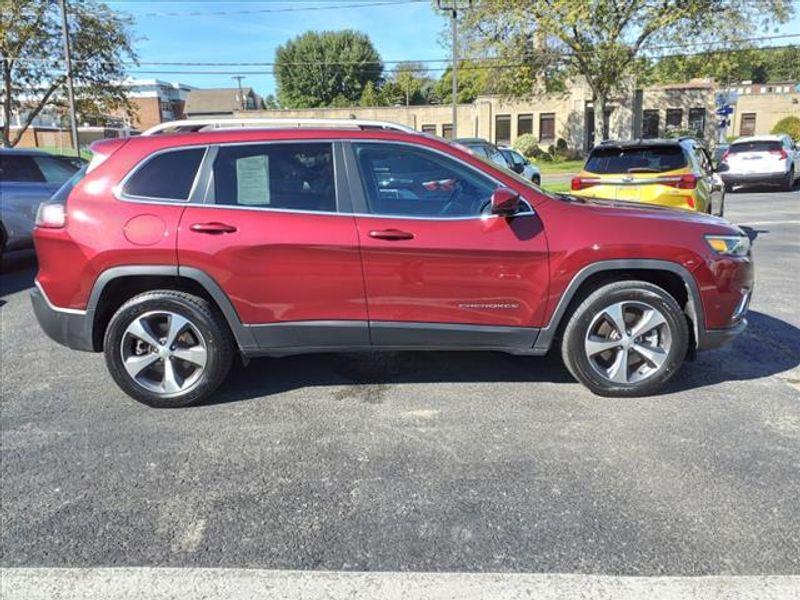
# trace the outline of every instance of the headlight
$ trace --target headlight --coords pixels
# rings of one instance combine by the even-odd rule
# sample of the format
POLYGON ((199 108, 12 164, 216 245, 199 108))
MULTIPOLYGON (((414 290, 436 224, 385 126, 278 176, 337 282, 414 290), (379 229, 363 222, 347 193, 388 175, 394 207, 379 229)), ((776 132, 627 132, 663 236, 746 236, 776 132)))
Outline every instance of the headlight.
POLYGON ((706 235, 705 238, 707 243, 714 252, 721 255, 742 257, 747 256, 750 250, 750 239, 746 236, 740 236, 734 235, 730 236, 718 235, 706 235))

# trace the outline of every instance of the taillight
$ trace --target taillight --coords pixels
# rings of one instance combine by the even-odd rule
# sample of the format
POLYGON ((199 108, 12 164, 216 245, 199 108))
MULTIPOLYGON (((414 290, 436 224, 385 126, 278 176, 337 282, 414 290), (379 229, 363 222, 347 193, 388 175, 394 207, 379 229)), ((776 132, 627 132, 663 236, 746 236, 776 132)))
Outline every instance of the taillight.
POLYGON ((730 154, 730 150, 726 150, 723 154, 721 158, 721 162, 726 162, 730 154))
POLYGON ((596 178, 592 178, 574 177, 571 181, 571 190, 575 191, 585 189, 593 186, 598 184, 602 181, 596 178))
POLYGON ((47 228, 62 228, 66 226, 67 217, 65 204, 59 203, 41 203, 38 208, 35 223, 36 227, 47 228))
POLYGON ((778 154, 780 160, 785 160, 788 156, 785 150, 783 149, 779 149, 781 150, 770 150, 769 153, 772 154, 778 154))
POLYGON ((692 174, 687 174, 679 176, 668 176, 658 177, 658 183, 680 189, 695 189, 697 184, 698 179, 696 175, 692 174))

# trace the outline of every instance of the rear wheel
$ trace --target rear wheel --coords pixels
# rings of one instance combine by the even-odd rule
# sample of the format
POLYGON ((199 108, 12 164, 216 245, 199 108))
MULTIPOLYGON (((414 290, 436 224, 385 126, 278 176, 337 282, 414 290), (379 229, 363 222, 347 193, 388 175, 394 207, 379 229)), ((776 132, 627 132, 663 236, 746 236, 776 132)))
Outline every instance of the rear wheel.
POLYGON ((793 166, 787 174, 787 177, 784 183, 783 187, 785 191, 793 191, 795 181, 794 170, 793 166))
POLYGON ((644 396, 657 392, 679 369, 687 353, 689 334, 686 317, 674 298, 662 288, 644 281, 627 281, 609 284, 598 289, 582 302, 570 319, 564 332, 562 344, 562 358, 571 374, 594 393, 603 396, 628 397, 644 396))
POLYGON ((112 317, 105 334, 104 349, 108 369, 115 381, 123 391, 138 401, 153 407, 164 408, 184 407, 202 401, 211 395, 223 381, 231 366, 233 350, 233 342, 226 323, 206 300, 186 293, 168 290, 159 290, 138 295, 124 304, 112 317))

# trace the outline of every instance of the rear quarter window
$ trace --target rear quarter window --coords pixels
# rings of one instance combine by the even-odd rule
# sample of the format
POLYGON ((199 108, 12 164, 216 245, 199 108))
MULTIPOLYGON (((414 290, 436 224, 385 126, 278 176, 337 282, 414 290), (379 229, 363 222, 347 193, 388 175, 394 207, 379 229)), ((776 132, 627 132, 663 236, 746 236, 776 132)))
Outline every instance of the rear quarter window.
POLYGON ((597 174, 652 173, 664 172, 687 167, 687 159, 682 148, 677 146, 604 147, 595 148, 591 153, 586 163, 585 170, 597 174))
POLYGON ((134 171, 123 187, 123 195, 131 197, 183 201, 188 200, 201 161, 205 152, 205 148, 190 148, 192 149, 174 150, 159 153, 146 160, 144 164, 134 171))

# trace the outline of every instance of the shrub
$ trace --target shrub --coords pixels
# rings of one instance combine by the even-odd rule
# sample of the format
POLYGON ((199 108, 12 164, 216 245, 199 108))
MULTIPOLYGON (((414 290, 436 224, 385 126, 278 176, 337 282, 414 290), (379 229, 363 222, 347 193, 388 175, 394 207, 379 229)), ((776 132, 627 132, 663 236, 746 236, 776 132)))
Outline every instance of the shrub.
POLYGON ((518 136, 514 141, 512 147, 526 157, 535 157, 541 154, 541 152, 536 139, 532 134, 525 134, 518 136))
POLYGON ((788 116, 778 121, 771 131, 772 134, 784 134, 788 135, 796 142, 800 142, 800 118, 793 116, 788 116))

